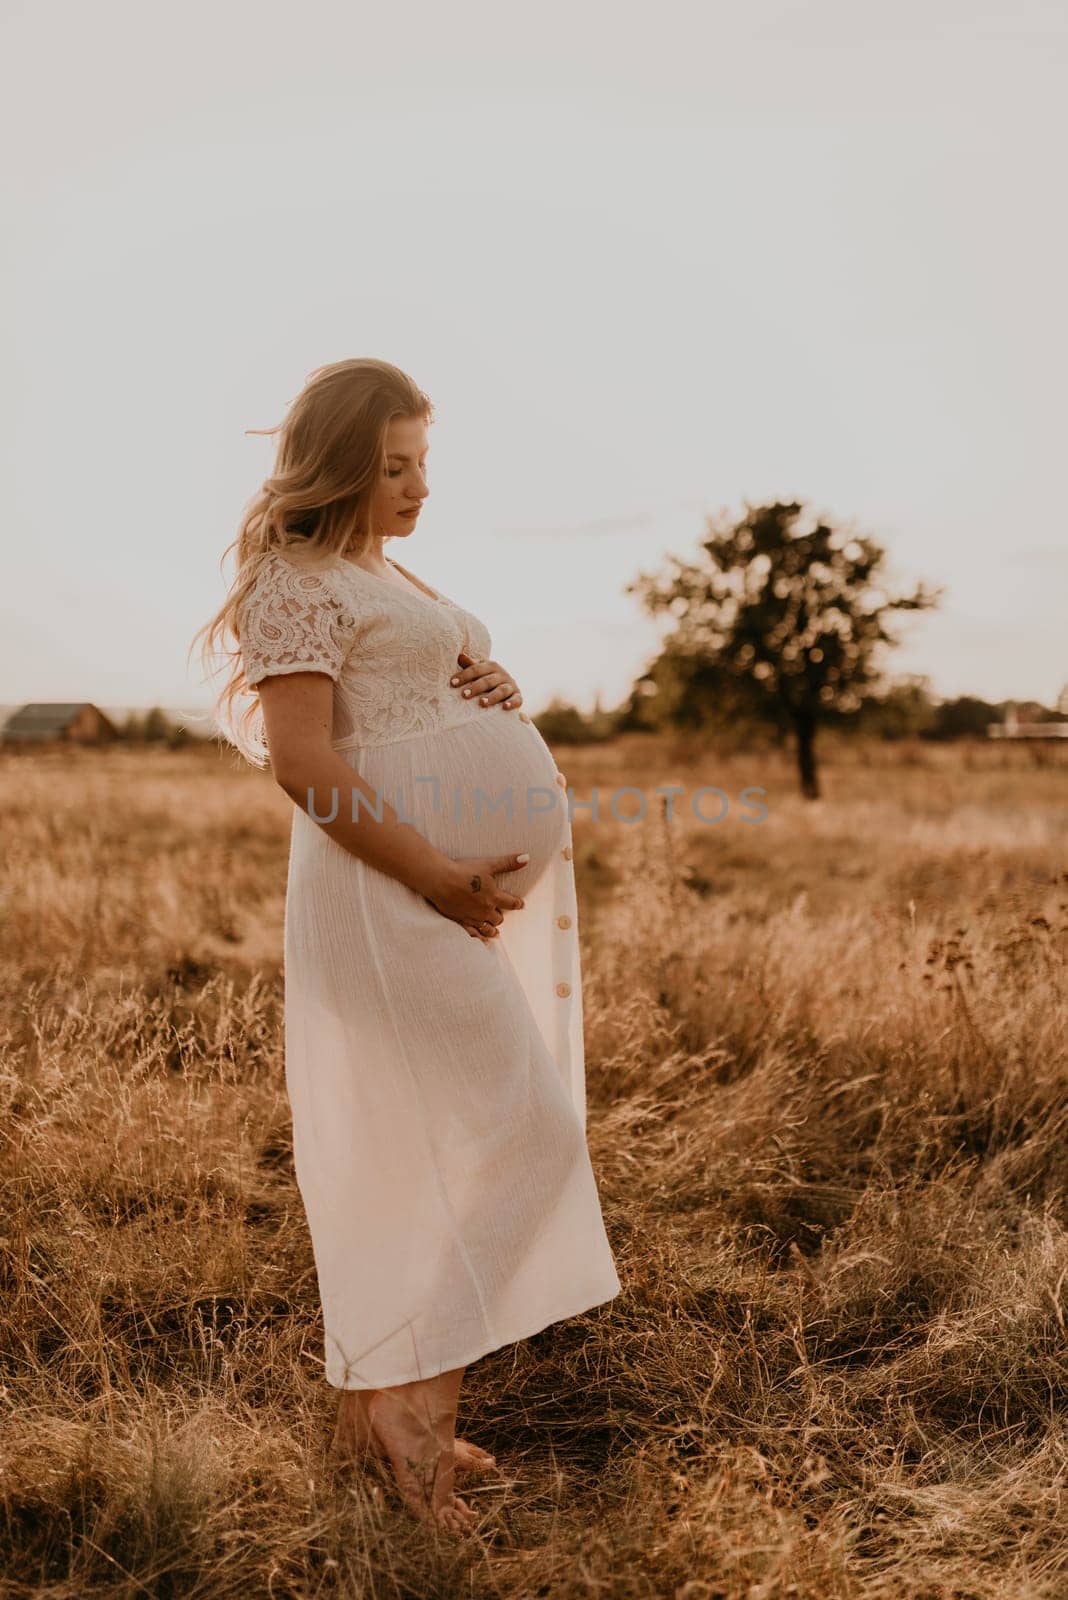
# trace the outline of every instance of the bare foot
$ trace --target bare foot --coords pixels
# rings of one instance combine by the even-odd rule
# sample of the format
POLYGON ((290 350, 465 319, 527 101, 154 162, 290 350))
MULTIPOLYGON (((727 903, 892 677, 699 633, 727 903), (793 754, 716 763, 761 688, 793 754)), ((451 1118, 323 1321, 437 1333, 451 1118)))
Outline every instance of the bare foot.
POLYGON ((490 1452, 464 1439, 456 1438, 454 1442, 454 1460, 456 1473, 466 1473, 475 1476, 487 1475, 495 1471, 497 1466, 496 1459, 490 1452))
POLYGON ((402 1500, 413 1514, 452 1535, 462 1537, 471 1531, 477 1519, 476 1512, 454 1493, 454 1442, 452 1436, 453 1414, 421 1416, 416 1406, 402 1394, 387 1390, 374 1392, 368 1404, 368 1421, 372 1434, 377 1436, 391 1465, 402 1500))
MULTIPOLYGON (((381 1440, 369 1425, 367 1414, 368 1396, 376 1391, 360 1390, 342 1390, 333 1442, 336 1452, 344 1459, 358 1459, 368 1452, 384 1461, 389 1458, 381 1440)), ((476 1477, 492 1474, 497 1468, 496 1458, 489 1452, 466 1440, 458 1438, 453 1443, 454 1468, 455 1474, 476 1477)))

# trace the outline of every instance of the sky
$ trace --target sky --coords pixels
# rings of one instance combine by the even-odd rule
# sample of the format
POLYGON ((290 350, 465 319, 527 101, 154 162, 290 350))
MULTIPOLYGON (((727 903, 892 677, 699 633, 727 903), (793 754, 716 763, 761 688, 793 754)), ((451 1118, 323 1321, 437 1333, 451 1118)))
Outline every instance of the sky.
POLYGON ((0 702, 89 699, 103 706, 207 706, 212 694, 188 645, 225 596, 224 550, 272 463, 273 442, 245 431, 276 426, 316 366, 363 354, 395 362, 433 399, 428 504, 415 533, 386 552, 479 616, 534 712, 556 694, 580 706, 617 704, 655 656, 668 619, 647 616, 624 586, 671 555, 694 558, 708 516, 772 498, 796 499, 883 542, 896 582, 944 585, 941 611, 908 619, 889 669, 927 675, 936 694, 1053 700, 1068 681, 1068 541, 1061 481, 1068 346, 1068 219, 1063 198, 1068 12, 1059 0, 898 0, 892 7, 847 0, 664 0, 655 7, 595 3, 392 5, 187 0, 182 6, 8 2, 3 14, 5 455, 6 520, 0 604, 0 702))

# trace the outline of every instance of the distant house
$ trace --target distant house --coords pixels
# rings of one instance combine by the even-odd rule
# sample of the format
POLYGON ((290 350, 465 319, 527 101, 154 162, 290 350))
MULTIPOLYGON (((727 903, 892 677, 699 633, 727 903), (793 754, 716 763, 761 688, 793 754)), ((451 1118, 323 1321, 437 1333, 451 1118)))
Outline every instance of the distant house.
POLYGON ((0 740, 5 745, 21 745, 57 743, 97 744, 107 743, 119 738, 118 730, 105 714, 91 703, 35 703, 25 705, 10 715, 0 731, 0 740))
POLYGON ((987 724, 988 737, 1004 739, 1044 739, 1068 738, 1068 721, 1020 721, 1016 704, 1009 702, 1006 707, 1003 722, 987 724))

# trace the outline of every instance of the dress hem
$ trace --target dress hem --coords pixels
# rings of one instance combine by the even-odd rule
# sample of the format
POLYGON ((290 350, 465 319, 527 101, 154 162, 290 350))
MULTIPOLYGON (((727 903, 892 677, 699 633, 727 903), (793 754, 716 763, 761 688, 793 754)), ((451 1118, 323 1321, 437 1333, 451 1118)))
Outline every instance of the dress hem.
POLYGON ((558 1322, 564 1321, 611 1302, 621 1293, 622 1286, 617 1282, 617 1286, 612 1293, 574 1309, 553 1314, 523 1332, 481 1347, 466 1359, 446 1361, 434 1370, 413 1376, 395 1377, 372 1384, 336 1384, 327 1376, 326 1383, 340 1392, 347 1392, 382 1389, 433 1378, 445 1372, 468 1366, 488 1355, 515 1343, 522 1342, 558 1322))

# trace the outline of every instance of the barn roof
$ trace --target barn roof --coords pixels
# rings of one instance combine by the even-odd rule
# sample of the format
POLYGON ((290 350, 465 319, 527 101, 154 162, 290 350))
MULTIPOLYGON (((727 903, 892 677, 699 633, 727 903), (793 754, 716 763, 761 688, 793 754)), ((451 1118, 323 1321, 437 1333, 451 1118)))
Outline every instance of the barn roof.
POLYGON ((32 740, 59 733, 68 727, 82 711, 88 708, 96 710, 90 702, 76 703, 34 703, 25 705, 9 717, 2 730, 4 738, 32 740))

